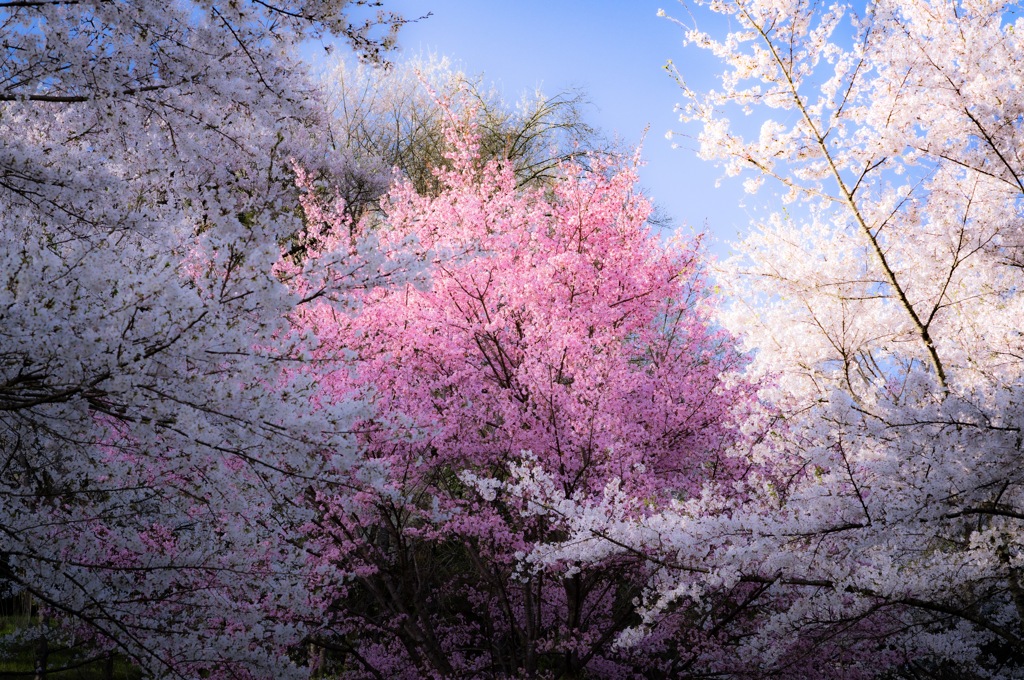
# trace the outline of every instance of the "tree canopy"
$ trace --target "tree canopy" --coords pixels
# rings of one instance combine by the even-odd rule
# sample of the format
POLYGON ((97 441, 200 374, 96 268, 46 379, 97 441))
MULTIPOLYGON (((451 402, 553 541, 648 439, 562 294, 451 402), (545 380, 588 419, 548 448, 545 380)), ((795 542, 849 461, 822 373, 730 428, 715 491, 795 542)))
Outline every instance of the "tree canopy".
POLYGON ((35 672, 45 678, 49 645, 66 644, 125 659, 149 678, 444 678, 448 677, 1011 678, 1024 674, 1024 485, 1022 460, 1024 112, 1020 7, 1004 0, 877 0, 864 4, 769 0, 692 0, 677 20, 688 48, 707 50, 725 69, 713 90, 697 91, 680 67, 681 121, 695 131, 700 155, 773 200, 727 263, 709 262, 698 239, 659 240, 650 232, 650 203, 637 186, 638 155, 614 153, 586 121, 578 93, 533 98, 517 109, 441 61, 381 66, 404 19, 368 1, 137 2, 0 2, 0 243, 0 588, 31 602, 32 625, 4 633, 2 649, 34 644, 35 672), (296 55, 301 41, 336 36, 361 57, 318 82, 296 55))

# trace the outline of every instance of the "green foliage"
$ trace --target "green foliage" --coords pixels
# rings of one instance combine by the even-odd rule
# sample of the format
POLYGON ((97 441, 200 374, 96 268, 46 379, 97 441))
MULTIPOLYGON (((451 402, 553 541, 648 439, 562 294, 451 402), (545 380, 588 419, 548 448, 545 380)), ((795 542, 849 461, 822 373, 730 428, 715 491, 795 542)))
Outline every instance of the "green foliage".
MULTIPOLYGON (((112 657, 82 644, 63 645, 48 641, 47 666, 45 676, 48 680, 141 680, 143 674, 141 670, 118 655, 112 657)), ((36 673, 37 644, 33 640, 12 642, 5 640, 0 643, 0 677, 11 680, 19 678, 33 678, 36 673)), ((31 627, 38 619, 26 613, 0 616, 0 633, 5 637, 31 627)))
POLYGON ((386 68, 340 61, 323 78, 324 92, 333 115, 331 135, 336 150, 352 160, 342 176, 334 178, 354 219, 374 205, 388 184, 381 178, 395 169, 410 180, 419 195, 437 195, 441 188, 433 169, 449 167, 449 148, 443 132, 446 120, 454 115, 473 125, 479 136, 480 159, 512 162, 518 186, 549 186, 556 178, 558 165, 571 159, 585 163, 587 154, 603 154, 612 149, 584 119, 587 100, 579 91, 565 91, 550 97, 538 92, 511 106, 479 76, 469 76, 453 68, 447 59, 418 58, 386 68))

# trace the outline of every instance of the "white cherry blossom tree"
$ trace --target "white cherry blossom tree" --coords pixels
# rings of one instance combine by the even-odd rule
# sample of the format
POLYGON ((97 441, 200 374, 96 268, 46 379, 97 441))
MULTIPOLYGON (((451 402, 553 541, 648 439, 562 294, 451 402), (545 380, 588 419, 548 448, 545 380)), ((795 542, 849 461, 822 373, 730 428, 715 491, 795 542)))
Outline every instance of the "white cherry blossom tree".
POLYGON ((727 674, 757 672, 773 677, 871 677, 886 670, 926 676, 952 672, 1016 678, 1024 671, 1024 487, 1022 445, 1024 373, 1021 321, 1024 316, 1024 30, 1017 3, 989 0, 880 0, 857 5, 786 0, 686 1, 679 21, 687 46, 709 50, 725 68, 715 91, 697 92, 676 72, 685 97, 680 119, 699 124, 699 154, 722 165, 727 176, 746 175, 748 191, 778 189, 778 208, 756 224, 721 277, 734 302, 724 323, 744 338, 753 357, 748 376, 761 382, 765 412, 740 455, 762 466, 736 501, 709 490, 645 515, 640 500, 610 493, 602 504, 552 504, 539 471, 521 470, 514 487, 571 531, 569 540, 533 554, 531 561, 571 563, 623 552, 661 566, 640 607, 641 623, 621 644, 656 633, 660 619, 681 607, 719 633, 718 643, 693 648, 690 669, 727 674), (719 598, 728 592, 748 594, 740 608, 721 607, 719 598), (759 115, 760 131, 741 120, 749 111, 759 115))
MULTIPOLYGON (((370 59, 389 47, 401 18, 373 10, 381 3, 341 0, 155 2, 46 0, 0 3, 0 243, 0 578, 9 589, 28 591, 47 616, 100 650, 119 650, 157 676, 281 677, 300 672, 283 653, 300 638, 309 597, 299 576, 305 562, 296 528, 306 519, 301 502, 313 478, 327 485, 353 458, 345 428, 361 412, 358 404, 340 400, 311 407, 317 386, 292 368, 306 360, 314 339, 290 333, 287 316, 311 297, 344 305, 347 290, 380 284, 407 265, 366 241, 310 255, 291 163, 335 172, 347 162, 323 147, 320 100, 292 50, 300 39, 339 35, 370 59), (283 257, 298 264, 306 285, 301 295, 278 266, 283 257)), ((52 628, 37 630, 42 662, 52 628)))

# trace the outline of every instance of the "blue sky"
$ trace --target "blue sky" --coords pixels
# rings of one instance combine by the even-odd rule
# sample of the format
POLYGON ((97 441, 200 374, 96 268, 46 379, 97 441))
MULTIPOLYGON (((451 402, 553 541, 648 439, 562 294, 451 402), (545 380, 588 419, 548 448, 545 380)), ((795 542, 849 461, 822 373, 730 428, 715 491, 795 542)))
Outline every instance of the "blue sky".
POLYGON ((682 16, 685 8, 671 0, 387 0, 386 7, 411 18, 431 12, 430 18, 405 26, 399 36, 401 52, 412 56, 431 52, 448 57, 467 73, 482 74, 502 91, 506 101, 515 103, 523 93, 539 88, 548 95, 573 87, 581 87, 593 104, 587 121, 632 145, 638 143, 649 126, 642 153, 647 163, 641 174, 641 184, 679 227, 710 232, 710 252, 722 257, 730 252, 725 243, 746 230, 750 217, 740 206, 745 197, 739 179, 728 178, 716 190, 714 181, 723 173, 715 167, 697 159, 687 138, 674 138, 681 148, 672 149, 664 133, 680 127, 672 108, 680 99, 678 88, 662 67, 671 57, 690 82, 707 83, 722 68, 695 51, 682 49, 680 27, 656 15, 659 7, 682 16))

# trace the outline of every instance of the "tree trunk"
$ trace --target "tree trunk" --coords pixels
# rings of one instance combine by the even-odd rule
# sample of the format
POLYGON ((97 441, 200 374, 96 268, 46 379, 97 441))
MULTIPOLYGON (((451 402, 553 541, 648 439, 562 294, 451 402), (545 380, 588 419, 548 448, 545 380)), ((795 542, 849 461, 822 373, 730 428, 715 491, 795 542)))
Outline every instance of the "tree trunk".
POLYGON ((40 638, 36 645, 35 652, 35 673, 34 680, 45 680, 47 674, 48 652, 49 654, 48 642, 44 632, 40 638))

